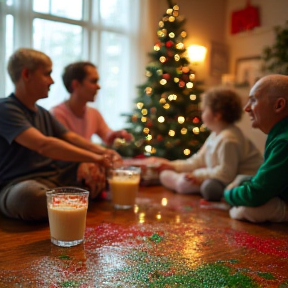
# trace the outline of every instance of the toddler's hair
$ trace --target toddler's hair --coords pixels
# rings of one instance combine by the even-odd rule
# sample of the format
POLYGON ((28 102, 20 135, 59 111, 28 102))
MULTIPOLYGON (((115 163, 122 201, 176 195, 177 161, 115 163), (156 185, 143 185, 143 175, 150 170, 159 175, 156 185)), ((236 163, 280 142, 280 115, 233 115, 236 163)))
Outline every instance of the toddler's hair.
POLYGON ((209 90, 202 95, 202 107, 208 106, 213 113, 220 113, 224 122, 228 123, 233 123, 238 121, 241 119, 243 112, 242 102, 240 97, 234 90, 226 88, 219 87, 213 88, 209 90))

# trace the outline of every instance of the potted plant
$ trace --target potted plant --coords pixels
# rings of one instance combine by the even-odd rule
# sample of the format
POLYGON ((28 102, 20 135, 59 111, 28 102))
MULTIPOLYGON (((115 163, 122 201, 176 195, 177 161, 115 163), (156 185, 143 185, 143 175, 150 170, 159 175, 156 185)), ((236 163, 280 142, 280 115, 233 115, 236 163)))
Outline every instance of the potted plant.
POLYGON ((275 36, 275 42, 272 46, 268 46, 263 49, 262 57, 264 64, 263 62, 262 70, 265 71, 280 74, 288 75, 288 20, 283 27, 278 26, 274 28, 275 36))

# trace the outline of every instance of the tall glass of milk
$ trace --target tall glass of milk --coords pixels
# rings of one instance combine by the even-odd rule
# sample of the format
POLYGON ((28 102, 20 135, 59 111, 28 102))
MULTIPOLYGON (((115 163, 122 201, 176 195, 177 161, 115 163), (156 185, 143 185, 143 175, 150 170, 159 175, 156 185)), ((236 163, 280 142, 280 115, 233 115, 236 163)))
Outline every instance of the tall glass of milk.
POLYGON ((84 241, 84 235, 86 224, 86 217, 88 206, 89 191, 75 187, 59 187, 46 191, 48 215, 51 239, 52 243, 58 246, 65 247, 69 247, 77 245, 84 241))
POLYGON ((134 207, 136 198, 139 188, 140 179, 141 173, 141 168, 132 166, 124 166, 110 170, 108 177, 109 188, 111 192, 112 196, 112 201, 115 209, 129 209, 134 207))

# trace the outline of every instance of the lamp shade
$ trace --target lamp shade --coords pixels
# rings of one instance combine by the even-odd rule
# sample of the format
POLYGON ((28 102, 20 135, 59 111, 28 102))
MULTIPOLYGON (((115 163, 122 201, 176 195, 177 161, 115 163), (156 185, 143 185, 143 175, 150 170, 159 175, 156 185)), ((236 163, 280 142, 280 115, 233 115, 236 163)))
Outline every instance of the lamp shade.
POLYGON ((198 63, 204 61, 206 54, 207 49, 203 46, 197 45, 192 45, 187 48, 188 52, 188 56, 192 64, 198 63))

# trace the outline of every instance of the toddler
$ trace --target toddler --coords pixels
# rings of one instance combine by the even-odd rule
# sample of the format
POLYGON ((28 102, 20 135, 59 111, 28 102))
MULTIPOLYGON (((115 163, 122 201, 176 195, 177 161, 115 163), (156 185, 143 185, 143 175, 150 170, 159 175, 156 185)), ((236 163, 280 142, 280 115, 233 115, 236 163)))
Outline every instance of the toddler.
POLYGON ((159 159, 160 165, 160 183, 166 187, 179 193, 201 193, 204 199, 211 201, 219 201, 223 196, 225 187, 239 174, 250 175, 254 175, 262 163, 263 159, 261 154, 251 141, 246 138, 241 131, 234 123, 241 119, 243 110, 242 106, 241 99, 233 90, 225 88, 214 88, 204 93, 202 101, 202 120, 211 133, 199 151, 187 160, 181 160, 169 161, 165 159, 159 159))

